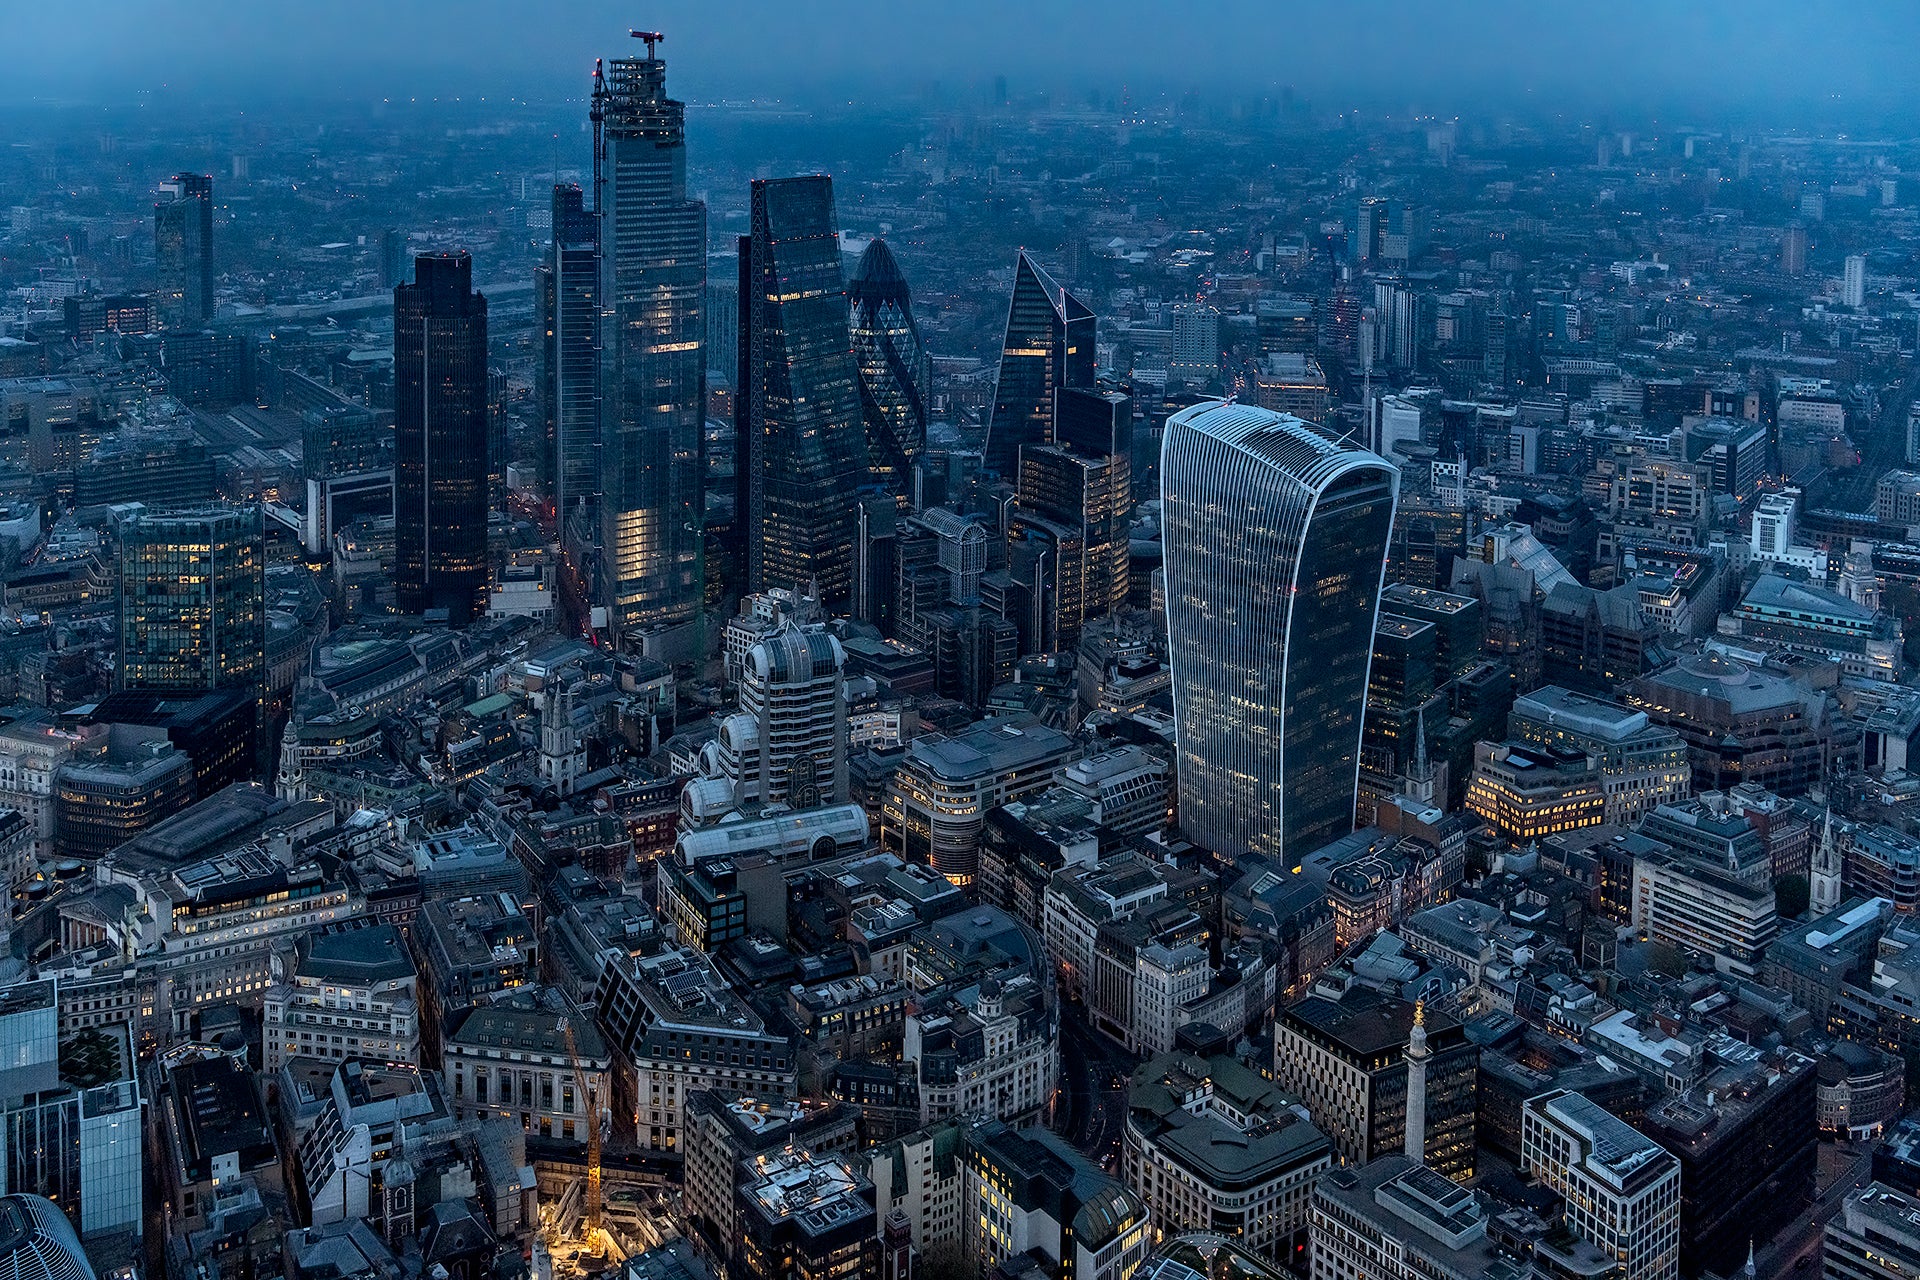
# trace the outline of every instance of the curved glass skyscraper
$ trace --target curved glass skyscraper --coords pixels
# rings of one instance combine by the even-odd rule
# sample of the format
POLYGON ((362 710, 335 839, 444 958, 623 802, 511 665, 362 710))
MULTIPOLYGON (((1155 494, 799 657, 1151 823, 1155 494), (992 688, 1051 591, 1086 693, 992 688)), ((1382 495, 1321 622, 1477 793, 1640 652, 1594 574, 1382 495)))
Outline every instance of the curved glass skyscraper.
POLYGON ((866 429, 872 481, 905 507, 909 485, 909 465, 925 444, 932 385, 930 357, 912 316, 909 287, 885 241, 877 238, 866 247, 848 284, 851 340, 859 372, 862 410, 866 429))
POLYGON ((1165 587, 1177 739, 1180 825, 1188 837, 1230 860, 1248 851, 1284 858, 1288 864, 1352 829, 1358 780, 1359 750, 1374 630, 1398 485, 1398 470, 1385 460, 1295 417, 1245 405, 1211 402, 1178 412, 1167 423, 1161 459, 1165 587))

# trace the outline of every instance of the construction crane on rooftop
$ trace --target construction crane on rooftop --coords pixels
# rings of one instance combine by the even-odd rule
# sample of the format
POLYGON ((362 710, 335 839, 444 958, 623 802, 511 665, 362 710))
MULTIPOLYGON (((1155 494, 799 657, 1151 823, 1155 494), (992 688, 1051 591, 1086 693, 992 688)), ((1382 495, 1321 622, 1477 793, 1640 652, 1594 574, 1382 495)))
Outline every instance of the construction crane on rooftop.
POLYGON ((585 1102, 587 1115, 587 1148, 588 1176, 583 1223, 583 1237, 590 1242, 597 1236, 601 1225, 602 1200, 601 1135, 597 1098, 591 1088, 579 1054, 575 1035, 569 1019, 563 1018, 559 1023, 571 1062, 576 1084, 585 1102))
POLYGON ((629 31, 630 37, 644 41, 647 46, 647 56, 650 60, 656 57, 655 48, 657 44, 664 41, 664 34, 659 32, 636 30, 629 31))

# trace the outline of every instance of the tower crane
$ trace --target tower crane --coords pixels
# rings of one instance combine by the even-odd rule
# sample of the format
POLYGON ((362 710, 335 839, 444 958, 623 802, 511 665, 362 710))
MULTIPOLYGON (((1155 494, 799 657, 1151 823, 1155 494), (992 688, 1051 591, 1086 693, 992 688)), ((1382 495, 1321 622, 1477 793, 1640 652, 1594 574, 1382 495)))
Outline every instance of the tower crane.
POLYGON ((642 40, 647 45, 647 56, 649 60, 656 59, 655 46, 659 43, 664 41, 664 34, 660 32, 636 30, 630 30, 629 34, 631 38, 642 40))
POLYGON ((591 1088, 578 1051, 576 1038, 569 1019, 562 1018, 558 1025, 564 1037, 576 1084, 586 1104, 588 1139, 588 1177, 584 1218, 584 1235, 590 1242, 598 1232, 601 1224, 602 1198, 601 1140, 599 1111, 595 1095, 591 1088))

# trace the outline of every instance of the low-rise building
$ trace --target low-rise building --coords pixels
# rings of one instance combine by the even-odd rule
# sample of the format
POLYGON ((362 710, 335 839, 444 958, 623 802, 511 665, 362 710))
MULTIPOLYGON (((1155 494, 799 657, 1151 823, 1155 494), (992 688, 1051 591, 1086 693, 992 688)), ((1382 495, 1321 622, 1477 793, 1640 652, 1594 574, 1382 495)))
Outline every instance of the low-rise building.
POLYGON ((1620 1259, 1624 1280, 1672 1280, 1680 1273, 1681 1163, 1649 1138, 1578 1093, 1556 1090, 1528 1100, 1524 1109, 1521 1168, 1565 1199, 1567 1223, 1577 1235, 1620 1259))
POLYGON ((1661 804, 1683 799, 1688 795, 1691 772, 1685 743, 1674 730, 1653 725, 1645 712, 1550 685, 1516 698, 1510 715, 1509 733, 1520 742, 1581 752, 1599 761, 1604 797, 1604 822, 1630 825, 1661 804))
POLYGON ((269 988, 264 996, 263 1063, 267 1073, 278 1071, 290 1057, 303 1056, 339 1061, 359 1057, 381 1062, 418 1062, 419 1028, 414 965, 397 931, 391 925, 377 924, 330 933, 309 934, 298 941, 284 980, 269 988))
POLYGON ((670 947, 653 956, 632 957, 610 953, 601 971, 594 1004, 599 1027, 625 1070, 631 1070, 638 1140, 643 1149, 678 1151, 685 1101, 694 1090, 722 1088, 769 1098, 795 1096, 794 1052, 788 1038, 769 1029, 763 1019, 715 973, 703 955, 686 947, 670 947))
POLYGON ((518 1124, 530 1135, 585 1144, 590 1124, 610 1125, 612 1106, 610 1049, 592 1020, 581 1016, 560 992, 549 989, 523 988, 459 1012, 444 1026, 440 1068, 455 1120, 500 1116, 518 1124))
POLYGON ((1288 1258, 1307 1230, 1313 1182, 1332 1165, 1333 1151, 1326 1137, 1307 1119, 1305 1106, 1235 1059, 1222 1055, 1209 1058, 1170 1054, 1154 1058, 1136 1071, 1131 1082, 1122 1158, 1123 1179, 1142 1199, 1159 1238, 1193 1232, 1226 1234, 1263 1257, 1288 1258))
MULTIPOLYGON (((1282 1088, 1301 1098, 1343 1162, 1357 1164, 1406 1149, 1408 1104, 1407 1052, 1416 1015, 1416 1005, 1355 985, 1337 999, 1313 995, 1282 1010, 1274 1027, 1274 1079, 1282 1088)), ((1474 1169, 1474 1104, 1478 1054, 1459 1021, 1438 1012, 1425 1013, 1428 1057, 1425 1072, 1425 1159, 1428 1166, 1449 1177, 1465 1179, 1474 1169)))

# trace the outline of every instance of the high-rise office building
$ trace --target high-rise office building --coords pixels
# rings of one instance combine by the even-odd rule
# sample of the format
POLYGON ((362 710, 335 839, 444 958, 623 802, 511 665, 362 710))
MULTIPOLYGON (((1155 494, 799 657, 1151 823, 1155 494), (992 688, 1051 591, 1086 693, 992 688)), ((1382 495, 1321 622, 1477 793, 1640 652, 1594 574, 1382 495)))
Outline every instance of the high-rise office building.
POLYGON ((1182 829, 1195 841, 1230 859, 1249 851, 1297 859, 1351 830, 1356 800, 1361 730, 1374 631, 1399 479, 1397 469, 1373 453, 1331 437, 1300 419, 1244 405, 1210 402, 1181 411, 1168 420, 1162 454, 1164 570, 1179 767, 1179 812, 1182 829))
POLYGON ((584 206, 584 194, 578 184, 556 184, 552 197, 552 239, 535 276, 543 329, 541 393, 545 447, 543 466, 554 502, 556 520, 574 563, 593 539, 593 502, 598 486, 599 430, 597 260, 596 218, 584 206))
POLYGON ((118 685, 121 689, 177 692, 238 688, 260 693, 266 681, 263 516, 259 506, 235 508, 221 507, 142 515, 122 528, 119 615, 120 661, 118 685))
POLYGON ((698 615, 703 600, 703 434, 706 374, 702 310, 706 279, 706 208, 686 195, 684 104, 666 96, 665 65, 648 44, 648 57, 609 60, 594 92, 596 212, 600 223, 598 304, 601 308, 599 590, 595 598, 609 607, 609 623, 617 634, 690 622, 698 615))
POLYGON ((182 173, 160 184, 154 210, 155 246, 161 321, 167 328, 198 328, 208 323, 214 316, 212 233, 212 176, 182 173))
POLYGON ((1221 355, 1220 314, 1216 308, 1203 304, 1184 304, 1174 308, 1171 326, 1172 353, 1168 371, 1170 380, 1203 389, 1218 376, 1221 355))
POLYGON ((1119 391, 1068 387, 1059 392, 1054 443, 1022 446, 1019 457, 1017 504, 1009 523, 1010 538, 1043 541, 1051 561, 1039 604, 1038 634, 1029 636, 1031 648, 1041 651, 1073 650, 1086 622, 1105 616, 1126 599, 1128 567, 1133 401, 1119 391))
POLYGON ((909 287, 884 239, 874 239, 864 251, 848 285, 851 336, 860 379, 861 404, 873 482, 904 507, 908 496, 911 463, 924 445, 931 400, 931 360, 911 313, 909 287))
POLYGON ((416 260, 414 282, 395 289, 395 493, 396 599, 402 613, 444 610, 455 624, 468 622, 483 605, 487 581, 488 465, 489 435, 486 298, 471 289, 471 259, 465 252, 422 254, 416 260))
POLYGON ((857 494, 869 475, 857 369, 849 330, 849 307, 842 275, 831 180, 822 175, 753 182, 750 235, 742 243, 740 426, 738 432, 741 531, 749 591, 812 585, 828 609, 843 609, 851 600, 857 494))
POLYGON ((1055 439, 1056 394, 1065 387, 1093 387, 1095 375, 1095 318, 1091 310, 1060 286, 1023 251, 1018 258, 994 402, 986 443, 986 469, 1008 479, 1016 475, 1021 445, 1046 443, 1055 439))

